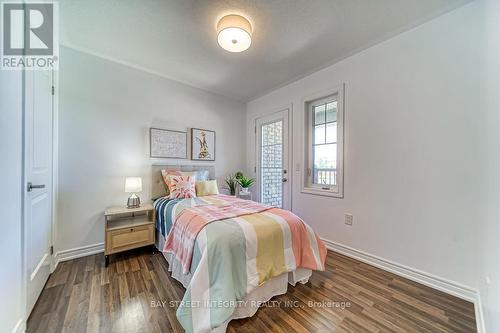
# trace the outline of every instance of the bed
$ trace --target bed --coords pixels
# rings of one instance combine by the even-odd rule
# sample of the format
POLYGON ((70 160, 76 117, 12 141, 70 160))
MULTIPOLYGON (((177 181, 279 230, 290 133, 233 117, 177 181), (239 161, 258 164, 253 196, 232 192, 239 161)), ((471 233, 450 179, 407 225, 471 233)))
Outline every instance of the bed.
POLYGON ((225 332, 230 320, 253 316, 261 304, 269 300, 274 296, 286 293, 288 284, 306 283, 314 270, 324 270, 326 248, 310 227, 292 213, 278 208, 274 208, 224 195, 215 195, 184 199, 168 199, 160 170, 165 169, 187 171, 208 170, 212 180, 215 172, 213 166, 152 166, 152 196, 155 200, 157 238, 155 244, 167 260, 172 277, 179 281, 186 289, 183 299, 179 302, 176 315, 180 323, 187 332, 225 332), (194 222, 203 221, 195 232, 187 232, 194 222))

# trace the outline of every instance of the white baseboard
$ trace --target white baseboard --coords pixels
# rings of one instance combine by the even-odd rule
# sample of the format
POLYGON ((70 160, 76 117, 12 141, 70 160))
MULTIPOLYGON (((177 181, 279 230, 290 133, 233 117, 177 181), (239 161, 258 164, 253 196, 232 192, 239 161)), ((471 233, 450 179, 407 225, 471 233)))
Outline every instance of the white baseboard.
POLYGON ((475 314, 477 330, 478 333, 486 333, 486 328, 484 318, 483 307, 481 297, 479 291, 477 294, 477 298, 474 302, 475 310, 475 314))
POLYGON ((26 326, 25 322, 22 318, 20 319, 19 319, 14 328, 12 331, 12 333, 24 333, 26 330, 26 326))
POLYGON ((56 252, 54 257, 55 263, 55 267, 57 267, 58 263, 61 262, 82 257, 104 252, 104 243, 95 244, 66 250, 56 252))
POLYGON ((471 302, 475 305, 476 318, 478 333, 484 333, 484 325, 481 301, 479 291, 475 289, 450 280, 433 275, 414 268, 409 267, 353 248, 322 238, 328 249, 339 253, 397 275, 422 284, 432 288, 446 293, 471 302))

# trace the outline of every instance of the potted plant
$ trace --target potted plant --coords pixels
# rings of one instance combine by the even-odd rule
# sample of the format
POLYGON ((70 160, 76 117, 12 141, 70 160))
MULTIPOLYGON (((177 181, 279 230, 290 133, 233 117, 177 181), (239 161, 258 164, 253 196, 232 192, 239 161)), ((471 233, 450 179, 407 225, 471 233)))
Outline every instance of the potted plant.
POLYGON ((235 196, 236 192, 237 179, 236 179, 235 175, 229 174, 225 181, 228 187, 231 196, 235 196))
POLYGON ((241 171, 239 171, 234 174, 234 178, 237 180, 241 179, 244 175, 243 174, 241 171))
POLYGON ((242 189, 242 193, 246 194, 249 193, 248 188, 252 186, 255 180, 254 178, 248 178, 243 175, 240 175, 242 176, 238 179, 237 180, 242 189))

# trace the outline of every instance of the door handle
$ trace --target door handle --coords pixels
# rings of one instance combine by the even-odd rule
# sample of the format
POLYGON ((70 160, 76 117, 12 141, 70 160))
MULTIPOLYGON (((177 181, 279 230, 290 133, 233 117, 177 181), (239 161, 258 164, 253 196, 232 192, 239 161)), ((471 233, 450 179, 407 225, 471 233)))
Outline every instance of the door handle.
POLYGON ((34 185, 30 182, 28 182, 27 185, 27 191, 30 192, 34 189, 40 189, 45 188, 45 184, 38 185, 34 185))
POLYGON ((288 179, 285 177, 283 179, 282 177, 282 182, 287 182, 288 179))

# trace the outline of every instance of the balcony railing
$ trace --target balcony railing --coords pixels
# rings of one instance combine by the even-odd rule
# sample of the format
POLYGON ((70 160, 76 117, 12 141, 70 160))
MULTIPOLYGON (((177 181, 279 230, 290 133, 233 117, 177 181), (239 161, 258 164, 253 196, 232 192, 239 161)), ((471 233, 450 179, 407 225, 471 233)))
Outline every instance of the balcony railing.
POLYGON ((336 180, 337 174, 336 169, 332 168, 314 168, 314 184, 325 185, 336 185, 337 183, 337 178, 336 180))

